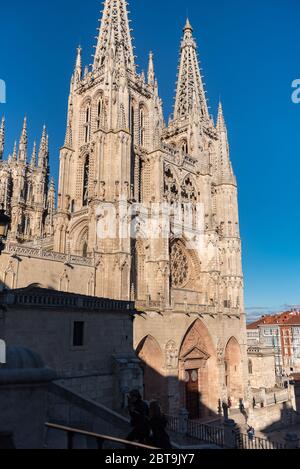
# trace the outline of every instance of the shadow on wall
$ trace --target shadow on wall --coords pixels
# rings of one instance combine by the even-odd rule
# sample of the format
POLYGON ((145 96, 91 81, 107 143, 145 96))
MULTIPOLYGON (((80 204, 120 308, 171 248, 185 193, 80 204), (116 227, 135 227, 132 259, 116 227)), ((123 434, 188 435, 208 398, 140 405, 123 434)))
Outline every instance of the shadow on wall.
POLYGON ((260 414, 261 423, 268 421, 272 423, 266 425, 261 432, 265 437, 270 439, 279 443, 285 443, 285 438, 287 433, 295 433, 298 435, 298 439, 300 442, 300 414, 292 407, 291 403, 283 402, 284 403, 279 403, 274 406, 266 408, 259 410, 260 414))
POLYGON ((201 321, 197 319, 188 330, 178 351, 174 342, 170 341, 163 352, 158 343, 152 336, 146 336, 137 347, 136 353, 142 364, 144 379, 144 396, 146 400, 158 400, 167 415, 178 415, 179 410, 185 408, 188 412, 191 420, 208 419, 219 419, 222 414, 222 402, 224 401, 236 409, 240 409, 240 403, 244 398, 244 389, 241 351, 236 339, 231 338, 224 350, 223 359, 219 357, 206 327, 201 321))

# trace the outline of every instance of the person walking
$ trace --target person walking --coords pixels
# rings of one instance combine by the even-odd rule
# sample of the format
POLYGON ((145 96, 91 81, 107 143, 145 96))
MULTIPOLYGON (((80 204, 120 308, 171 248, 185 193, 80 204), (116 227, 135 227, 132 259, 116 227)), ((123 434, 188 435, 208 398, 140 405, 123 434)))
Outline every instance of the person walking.
POLYGON ((248 433, 248 437, 251 442, 253 442, 255 435, 255 431, 253 427, 251 426, 249 426, 248 433))
POLYGON ((143 401, 140 393, 138 390, 134 390, 129 393, 128 402, 128 412, 130 416, 131 420, 131 426, 133 429, 127 437, 127 441, 136 442, 143 444, 147 444, 150 437, 149 407, 147 403, 143 401))
POLYGON ((167 424, 168 422, 166 416, 162 412, 159 404, 156 400, 150 403, 149 415, 151 432, 150 441, 150 445, 160 449, 172 449, 169 436, 166 430, 167 424))

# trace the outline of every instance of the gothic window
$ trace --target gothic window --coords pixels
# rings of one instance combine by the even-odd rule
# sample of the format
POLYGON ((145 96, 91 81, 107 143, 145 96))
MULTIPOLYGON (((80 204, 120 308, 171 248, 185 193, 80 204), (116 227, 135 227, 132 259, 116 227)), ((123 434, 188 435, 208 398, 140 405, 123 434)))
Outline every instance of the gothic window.
POLYGON ((28 215, 25 219, 25 223, 24 232, 25 235, 30 235, 30 219, 28 215))
POLYGON ((84 133, 84 139, 85 143, 88 143, 90 141, 91 123, 91 109, 89 104, 86 108, 85 112, 85 116, 84 133))
POLYGON ((172 204, 178 201, 179 199, 179 188, 175 177, 171 169, 167 168, 165 172, 164 184, 164 188, 165 194, 170 203, 172 204))
POLYGON ((90 163, 89 156, 87 156, 85 162, 84 166, 83 179, 83 206, 87 206, 88 205, 89 191, 89 179, 90 163))
POLYGON ((33 193, 31 181, 28 185, 27 195, 27 199, 28 203, 32 203, 33 199, 32 201, 33 193))
POLYGON ((253 365, 252 360, 249 360, 248 363, 248 370, 250 375, 254 374, 253 373, 253 365))
POLYGON ((188 203, 193 203, 197 202, 197 192, 190 178, 188 176, 184 181, 184 182, 181 189, 181 193, 182 201, 188 203))
POLYGON ((98 101, 97 110, 97 127, 98 131, 100 129, 103 116, 104 110, 104 100, 103 96, 101 96, 98 101))
POLYGON ((88 256, 88 245, 86 241, 85 241, 83 245, 82 252, 82 257, 87 258, 88 256))
POLYGON ((178 288, 183 288, 187 285, 189 278, 189 264, 188 255, 183 245, 179 242, 174 242, 171 248, 171 282, 173 287, 178 288))
POLYGON ((183 154, 188 154, 188 145, 187 140, 183 140, 181 143, 181 149, 183 154))
POLYGON ((144 107, 141 106, 140 109, 140 146, 144 147, 145 145, 145 135, 146 131, 145 124, 145 111, 144 107))

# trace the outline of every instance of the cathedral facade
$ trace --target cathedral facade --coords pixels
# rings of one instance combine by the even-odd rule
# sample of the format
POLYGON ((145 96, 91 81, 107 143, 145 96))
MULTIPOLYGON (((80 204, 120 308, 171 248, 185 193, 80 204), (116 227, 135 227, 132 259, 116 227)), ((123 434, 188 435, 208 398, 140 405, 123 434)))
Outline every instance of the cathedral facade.
POLYGON ((78 48, 75 69, 71 80, 65 142, 60 151, 60 169, 57 207, 53 182, 49 183, 48 140, 45 128, 37 158, 35 145, 31 162, 27 161, 27 133, 25 120, 20 142, 8 159, 4 161, 4 120, 0 130, 0 201, 11 215, 12 223, 6 250, 0 258, 2 288, 23 288, 31 284, 58 290, 99 297, 123 300, 134 300, 139 313, 134 322, 134 347, 143 364, 145 398, 159 398, 165 408, 172 414, 185 406, 193 418, 204 417, 218 412, 218 402, 229 398, 235 407, 242 400, 247 403, 248 391, 246 325, 244 309, 242 269, 236 179, 231 165, 226 125, 221 103, 216 123, 209 113, 192 25, 186 22, 180 47, 180 59, 174 112, 166 125, 156 77, 153 53, 149 55, 148 73, 137 73, 126 0, 106 0, 92 67, 82 67, 81 48, 78 48), (162 230, 159 222, 157 230, 147 231, 143 218, 153 216, 154 210, 159 221, 167 206, 169 213, 167 230, 162 230), (187 230, 179 230, 178 212, 191 214, 187 230), (114 235, 102 236, 113 212, 114 235), (200 226, 194 221, 201 211, 200 226), (130 227, 124 231, 124 218, 130 227))

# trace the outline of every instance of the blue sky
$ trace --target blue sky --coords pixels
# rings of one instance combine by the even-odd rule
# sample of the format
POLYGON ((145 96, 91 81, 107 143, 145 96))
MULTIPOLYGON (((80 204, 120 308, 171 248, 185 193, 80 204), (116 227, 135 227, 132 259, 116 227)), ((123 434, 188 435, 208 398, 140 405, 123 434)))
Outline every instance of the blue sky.
MULTIPOLYGON (((289 305, 300 305, 300 206, 299 184, 300 162, 300 105, 291 103, 292 81, 300 77, 300 30, 299 26, 300 4, 298 0, 168 0, 130 0, 130 8, 138 63, 141 69, 146 67, 149 50, 153 50, 160 89, 166 117, 172 109, 180 40, 187 13, 194 28, 212 114, 216 114, 218 100, 221 95, 229 132, 232 160, 239 184, 239 198, 247 310, 249 314, 280 310, 289 305)), ((98 0, 55 0, 42 2, 15 0, 1 4, 0 27, 2 44, 0 50, 0 79, 5 80, 7 87, 7 104, 0 104, 0 115, 5 114, 7 121, 7 151, 11 150, 14 138, 19 138, 24 113, 28 115, 30 143, 39 138, 43 124, 47 124, 50 137, 51 161, 52 172, 57 179, 59 148, 64 140, 67 101, 70 77, 74 66, 76 45, 82 44, 85 63, 90 63, 101 5, 98 0)))

